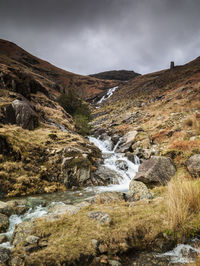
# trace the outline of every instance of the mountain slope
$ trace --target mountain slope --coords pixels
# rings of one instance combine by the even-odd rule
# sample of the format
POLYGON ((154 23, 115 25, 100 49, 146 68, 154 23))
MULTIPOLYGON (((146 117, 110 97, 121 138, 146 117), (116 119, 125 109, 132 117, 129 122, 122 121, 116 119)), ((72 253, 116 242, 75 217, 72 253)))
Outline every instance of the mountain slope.
POLYGON ((72 187, 87 186, 93 184, 103 183, 103 181, 98 181, 94 178, 93 173, 97 166, 97 162, 101 157, 100 152, 85 138, 79 134, 81 125, 85 126, 86 121, 81 113, 80 107, 86 106, 86 102, 81 104, 76 95, 85 99, 102 92, 105 89, 116 84, 114 81, 103 81, 74 74, 58 68, 42 60, 31 55, 14 44, 7 41, 0 40, 0 164, 0 197, 11 196, 17 196, 57 191, 72 187), (79 108, 76 121, 58 102, 58 98, 69 92, 73 95, 73 101, 79 102, 79 108))
POLYGON ((133 142, 128 152, 138 156, 142 159, 148 159, 152 155, 164 154, 173 157, 178 166, 185 165, 187 158, 196 152, 200 152, 200 57, 182 66, 177 66, 174 68, 139 76, 119 86, 118 90, 107 100, 103 102, 99 109, 95 110, 94 115, 95 119, 93 122, 94 127, 93 131, 98 133, 103 128, 107 134, 115 136, 116 134, 121 136, 125 133, 131 131, 137 131, 137 136, 133 142), (101 128, 97 127, 101 123, 101 128))
POLYGON ((55 87, 58 91, 65 92, 71 89, 75 90, 78 95, 85 99, 92 97, 106 89, 114 86, 117 82, 109 81, 104 81, 93 78, 87 76, 83 76, 72 73, 56 67, 51 64, 32 55, 28 53, 24 50, 19 47, 15 44, 4 40, 0 40, 0 71, 3 71, 3 67, 9 66, 12 69, 30 73, 32 75, 41 76, 56 84, 55 87))

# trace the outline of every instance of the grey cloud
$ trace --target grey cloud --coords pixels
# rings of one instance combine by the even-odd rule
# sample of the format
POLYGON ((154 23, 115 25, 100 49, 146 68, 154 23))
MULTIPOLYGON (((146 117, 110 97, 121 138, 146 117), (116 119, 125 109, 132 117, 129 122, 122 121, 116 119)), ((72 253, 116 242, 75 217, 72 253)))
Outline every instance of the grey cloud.
POLYGON ((169 66, 169 61, 174 60, 176 64, 182 64, 199 56, 200 34, 200 25, 199 14, 200 2, 196 0, 103 0, 57 0, 38 1, 20 0, 16 1, 6 0, 1 0, 0 5, 0 38, 7 39, 16 43, 20 46, 39 57, 49 61, 58 66, 70 71, 77 73, 86 74, 113 69, 132 69, 138 72, 143 73, 155 71, 169 66))

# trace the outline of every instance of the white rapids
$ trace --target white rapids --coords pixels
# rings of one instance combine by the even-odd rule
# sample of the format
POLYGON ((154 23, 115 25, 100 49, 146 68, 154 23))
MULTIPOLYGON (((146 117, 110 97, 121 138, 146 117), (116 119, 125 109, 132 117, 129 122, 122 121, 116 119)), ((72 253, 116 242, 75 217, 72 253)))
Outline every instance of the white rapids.
POLYGON ((128 191, 130 182, 134 177, 137 171, 138 171, 139 163, 139 158, 135 157, 135 163, 134 163, 127 159, 123 153, 119 153, 115 152, 117 148, 121 141, 121 139, 120 139, 113 149, 111 139, 101 140, 94 137, 89 137, 90 142, 91 142, 101 150, 104 159, 104 163, 103 166, 116 172, 116 176, 118 180, 117 180, 119 184, 115 185, 103 186, 96 188, 100 191, 124 191, 122 192, 128 191), (122 163, 126 166, 124 170, 120 168, 117 162, 121 162, 122 163))
POLYGON ((171 259, 169 264, 167 265, 170 265, 178 263, 182 264, 186 264, 194 262, 194 260, 191 256, 191 253, 198 254, 200 254, 200 248, 196 248, 191 246, 192 245, 184 244, 180 244, 172 250, 162 254, 157 255, 156 257, 170 257, 171 259))
POLYGON ((47 214, 47 210, 46 208, 41 206, 37 206, 37 207, 33 209, 31 208, 23 215, 11 215, 9 219, 10 224, 7 232, 3 233, 0 234, 0 235, 4 235, 7 236, 8 240, 8 242, 3 242, 5 243, 0 244, 0 247, 7 248, 12 248, 12 246, 10 244, 10 240, 14 231, 16 225, 17 225, 24 221, 29 220, 33 218, 38 218, 43 216, 47 214))

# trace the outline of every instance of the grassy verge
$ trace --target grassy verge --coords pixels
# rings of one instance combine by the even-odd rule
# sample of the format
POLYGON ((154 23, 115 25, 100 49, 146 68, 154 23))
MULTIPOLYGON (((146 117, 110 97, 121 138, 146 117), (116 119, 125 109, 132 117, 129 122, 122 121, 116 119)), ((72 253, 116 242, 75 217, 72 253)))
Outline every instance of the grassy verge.
MULTIPOLYGON (((139 250, 152 248, 164 244, 173 244, 183 241, 189 237, 195 236, 200 231, 200 181, 194 180, 178 179, 182 172, 179 172, 178 176, 168 184, 166 188, 157 189, 157 194, 161 194, 161 197, 157 197, 149 203, 145 201, 141 201, 131 204, 124 202, 109 204, 96 204, 83 209, 77 214, 73 216, 63 216, 61 220, 52 222, 47 222, 41 219, 36 223, 32 233, 41 239, 47 241, 47 247, 43 248, 31 253, 26 259, 27 265, 59 265, 67 262, 67 264, 80 262, 84 257, 88 259, 100 255, 99 251, 92 244, 92 239, 95 239, 106 247, 104 254, 112 258, 115 254, 119 255, 130 250, 139 250), (100 225, 86 216, 88 211, 102 211, 109 214, 112 221, 110 224, 100 225)), ((15 254, 22 257, 25 255, 23 249, 23 243, 15 248, 15 254)))

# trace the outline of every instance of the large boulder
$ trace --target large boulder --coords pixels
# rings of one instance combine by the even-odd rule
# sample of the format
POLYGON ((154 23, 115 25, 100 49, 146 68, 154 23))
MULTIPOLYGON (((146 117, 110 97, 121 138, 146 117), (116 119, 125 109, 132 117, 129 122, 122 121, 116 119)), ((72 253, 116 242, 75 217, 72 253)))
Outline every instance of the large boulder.
POLYGON ((5 123, 17 124, 18 125, 25 129, 33 130, 34 129, 39 125, 38 118, 38 117, 35 111, 31 108, 30 104, 26 101, 22 101, 17 99, 10 104, 3 107, 2 108, 3 110, 5 123))
POLYGON ((196 154, 192 156, 187 160, 186 164, 187 166, 187 168, 189 172, 192 176, 197 178, 200 177, 200 154, 196 154))
POLYGON ((176 169, 174 165, 172 160, 170 158, 161 156, 153 156, 148 160, 144 161, 139 167, 139 171, 138 172, 134 178, 134 180, 143 182, 144 183, 149 187, 153 187, 157 185, 166 185, 174 175, 176 173, 176 169))
POLYGON ((64 158, 61 166, 61 170, 63 177, 64 183, 68 189, 69 188, 83 186, 90 182, 91 176, 91 168, 90 161, 86 158, 80 155, 76 157, 70 156, 72 157, 66 157, 64 158))
POLYGON ((144 199, 152 199, 152 195, 151 193, 145 184, 139 181, 135 181, 134 178, 130 183, 129 187, 129 191, 125 194, 127 195, 125 196, 127 201, 136 201, 144 199))

